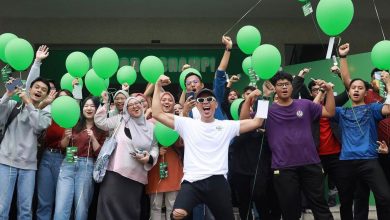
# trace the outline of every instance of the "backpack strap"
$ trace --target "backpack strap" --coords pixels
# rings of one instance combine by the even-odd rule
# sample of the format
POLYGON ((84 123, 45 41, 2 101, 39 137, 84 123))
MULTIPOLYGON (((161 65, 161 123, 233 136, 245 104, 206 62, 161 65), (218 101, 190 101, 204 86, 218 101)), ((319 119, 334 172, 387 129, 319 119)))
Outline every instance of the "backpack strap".
POLYGON ((13 108, 8 118, 3 130, 2 135, 0 142, 0 144, 2 140, 5 135, 6 131, 11 123, 21 111, 21 110, 23 107, 19 105, 22 103, 18 102, 17 102, 15 106, 13 108))

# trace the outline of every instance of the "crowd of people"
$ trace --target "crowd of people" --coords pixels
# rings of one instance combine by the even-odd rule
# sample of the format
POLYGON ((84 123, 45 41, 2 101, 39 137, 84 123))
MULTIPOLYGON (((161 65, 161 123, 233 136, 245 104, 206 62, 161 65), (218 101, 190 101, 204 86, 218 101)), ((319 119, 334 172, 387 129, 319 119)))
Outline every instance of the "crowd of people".
MULTIPOLYGON (((388 146, 390 139, 390 122, 386 116, 390 114, 390 95, 381 96, 379 83, 384 86, 385 92, 390 90, 390 72, 376 69, 372 71, 370 84, 359 78, 351 78, 348 67, 349 44, 342 45, 338 48, 340 67, 334 66, 329 69, 342 80, 346 90, 334 97, 333 84, 320 79, 312 79, 308 85, 303 84, 310 71, 309 67, 301 70, 296 76, 280 71, 262 84, 261 90, 252 85, 245 87, 241 95, 231 87, 241 78, 234 74, 227 80, 227 69, 233 44, 229 37, 223 35, 222 40, 225 49, 215 75, 212 89, 205 88, 201 75, 189 72, 184 79, 185 88, 175 101, 175 96, 163 88, 171 83, 170 77, 162 75, 155 84, 147 84, 145 91, 132 91, 126 83, 111 97, 107 91, 103 91, 100 97, 89 96, 80 101, 81 116, 76 126, 70 129, 61 128, 51 117, 51 102, 61 96, 72 96, 72 91, 56 89, 56 83, 40 76, 40 66, 49 54, 49 48, 43 45, 38 49, 24 88, 8 89, 0 101, 0 122, 2 126, 0 152, 0 219, 9 219, 11 207, 16 206, 17 219, 139 219, 159 219, 234 220, 233 207, 238 207, 240 218, 244 220, 252 219, 271 220, 299 220, 303 209, 311 209, 316 220, 333 220, 329 207, 335 205, 335 191, 339 195, 341 220, 368 220, 369 196, 371 190, 374 194, 378 220, 390 220, 390 163, 388 146), (104 143, 107 138, 114 138, 117 146, 109 159, 107 171, 101 183, 94 183, 93 172, 95 161, 104 143), (179 133, 180 137, 170 147, 163 147, 158 143, 154 133, 155 123, 161 123, 179 133), (233 120, 230 110, 232 102, 241 96, 244 100, 239 107, 239 120, 233 120), (14 95, 19 96, 20 101, 11 100, 14 95), (325 196, 325 184, 329 189, 329 195, 325 196), (35 193, 37 206, 32 205, 35 193), (17 202, 12 204, 13 196, 17 202)), ((11 84, 15 79, 10 78, 7 83, 11 84)), ((185 65, 183 70, 191 66, 185 65)))

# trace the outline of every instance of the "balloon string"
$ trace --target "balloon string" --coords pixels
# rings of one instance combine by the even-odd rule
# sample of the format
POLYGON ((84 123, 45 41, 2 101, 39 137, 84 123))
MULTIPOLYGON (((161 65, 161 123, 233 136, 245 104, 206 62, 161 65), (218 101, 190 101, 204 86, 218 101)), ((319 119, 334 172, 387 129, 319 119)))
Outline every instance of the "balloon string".
POLYGON ((372 0, 376 14, 380 27, 383 37, 384 40, 386 40, 386 39, 382 25, 379 15, 375 2, 375 0, 372 0))
POLYGON ((230 32, 241 20, 255 8, 262 0, 260 0, 250 8, 242 17, 233 24, 233 26, 232 26, 223 34, 224 36, 230 32))
POLYGON ((314 19, 313 13, 311 13, 311 17, 316 31, 317 36, 320 41, 320 43, 323 49, 324 53, 326 53, 326 50, 323 43, 323 40, 320 34, 317 24, 314 19))

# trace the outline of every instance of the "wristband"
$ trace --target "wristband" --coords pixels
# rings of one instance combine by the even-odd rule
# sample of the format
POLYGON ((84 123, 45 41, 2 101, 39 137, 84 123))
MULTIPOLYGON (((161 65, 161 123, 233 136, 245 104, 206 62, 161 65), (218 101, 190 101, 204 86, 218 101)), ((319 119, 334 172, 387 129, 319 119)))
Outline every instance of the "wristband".
POLYGON ((348 56, 346 55, 339 55, 339 58, 346 58, 348 56))
POLYGON ((270 97, 264 96, 261 98, 264 100, 270 100, 270 97))
POLYGON ((225 51, 231 52, 232 49, 230 48, 231 49, 227 48, 226 47, 225 51))

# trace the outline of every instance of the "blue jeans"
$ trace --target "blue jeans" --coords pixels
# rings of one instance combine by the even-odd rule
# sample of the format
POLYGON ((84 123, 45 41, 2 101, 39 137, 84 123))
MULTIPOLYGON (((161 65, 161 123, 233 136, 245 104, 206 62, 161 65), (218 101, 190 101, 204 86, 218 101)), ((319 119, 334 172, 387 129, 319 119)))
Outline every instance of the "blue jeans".
POLYGON ((72 163, 67 162, 65 158, 62 163, 58 180, 56 192, 55 209, 54 219, 59 220, 66 220, 70 219, 72 207, 74 207, 74 216, 76 220, 84 220, 88 218, 88 211, 92 198, 94 190, 94 184, 92 175, 93 171, 94 162, 92 158, 79 157, 76 162, 72 163))
POLYGON ((7 220, 9 215, 10 207, 12 200, 15 184, 17 184, 17 204, 18 220, 32 220, 32 200, 34 191, 35 183, 35 178, 36 170, 26 170, 17 168, 2 164, 0 164, 0 220, 7 220))
POLYGON ((38 220, 48 220, 52 219, 52 213, 54 208, 55 194, 56 190, 57 182, 62 161, 63 161, 64 155, 57 153, 53 153, 49 151, 45 150, 42 157, 39 167, 37 175, 37 186, 38 202, 38 206, 36 215, 38 220))

